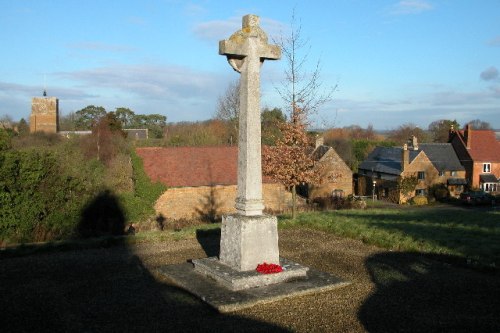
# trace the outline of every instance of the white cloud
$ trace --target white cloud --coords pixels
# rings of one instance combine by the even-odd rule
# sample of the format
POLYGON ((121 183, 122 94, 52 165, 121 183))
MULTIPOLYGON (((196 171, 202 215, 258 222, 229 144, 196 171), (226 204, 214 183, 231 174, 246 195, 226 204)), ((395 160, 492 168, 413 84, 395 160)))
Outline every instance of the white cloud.
POLYGON ((236 31, 241 28, 241 17, 233 17, 227 20, 216 20, 204 22, 198 24, 193 27, 192 31, 197 38, 211 42, 221 40, 227 38, 236 31))
POLYGON ((491 46, 498 47, 500 47, 500 36, 497 36, 495 37, 489 41, 488 42, 487 44, 491 46))
MULTIPOLYGON (((241 29, 242 18, 237 15, 226 20, 215 20, 196 24, 192 30, 193 34, 199 39, 207 41, 211 43, 217 41, 229 38, 233 33, 241 29)), ((262 28, 267 34, 271 42, 273 36, 274 37, 279 36, 282 32, 288 29, 286 25, 278 21, 266 18, 261 18, 260 24, 262 28)))
POLYGON ((392 6, 390 13, 394 15, 399 15, 418 14, 427 11, 432 10, 433 6, 428 1, 422 0, 402 0, 392 6))
POLYGON ((320 110, 320 118, 334 119, 336 126, 341 127, 355 124, 364 127, 371 124, 377 129, 381 130, 394 128, 401 124, 411 122, 416 124, 422 128, 426 128, 432 121, 442 119, 455 119, 460 123, 465 123, 473 119, 480 119, 488 122, 495 128, 500 128, 498 117, 498 100, 500 96, 500 86, 496 86, 477 91, 462 91, 451 88, 442 87, 438 90, 426 93, 409 95, 398 98, 389 98, 377 100, 353 97, 345 98, 335 98, 320 110))
POLYGON ((217 91, 217 77, 209 73, 201 73, 185 67, 175 66, 145 65, 117 65, 71 72, 64 72, 56 73, 59 77, 77 82, 91 89, 95 87, 100 88, 105 88, 123 92, 127 94, 132 94, 146 98, 162 99, 191 98, 194 96, 199 96, 205 98, 217 91))

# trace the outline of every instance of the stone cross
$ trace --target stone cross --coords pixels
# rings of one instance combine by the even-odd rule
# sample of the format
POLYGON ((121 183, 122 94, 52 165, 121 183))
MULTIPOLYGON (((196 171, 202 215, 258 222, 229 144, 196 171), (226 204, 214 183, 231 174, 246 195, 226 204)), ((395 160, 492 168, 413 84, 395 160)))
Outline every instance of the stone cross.
POLYGON ((266 34, 259 26, 259 17, 255 15, 247 15, 243 17, 242 29, 236 32, 227 40, 219 41, 219 54, 226 56, 229 63, 234 69, 241 74, 239 93, 240 98, 238 156, 238 173, 236 207, 238 214, 246 216, 253 216, 262 215, 263 206, 262 191, 261 146, 260 97, 260 68, 265 59, 276 60, 281 57, 281 49, 276 45, 270 45, 266 34))

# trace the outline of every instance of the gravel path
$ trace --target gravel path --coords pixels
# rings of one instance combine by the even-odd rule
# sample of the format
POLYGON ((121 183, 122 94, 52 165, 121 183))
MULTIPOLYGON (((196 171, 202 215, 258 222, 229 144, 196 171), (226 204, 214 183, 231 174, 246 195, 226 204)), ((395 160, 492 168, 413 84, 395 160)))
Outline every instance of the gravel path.
POLYGON ((498 273, 476 271, 448 264, 447 258, 387 251, 352 240, 336 237, 320 231, 304 229, 280 230, 280 252, 282 256, 351 281, 351 285, 334 291, 290 299, 258 306, 228 315, 219 314, 194 297, 169 285, 154 270, 160 266, 213 255, 217 248, 217 236, 209 233, 200 238, 159 243, 145 243, 132 246, 121 245, 105 248, 38 254, 14 258, 0 258, 0 332, 244 332, 500 332, 500 281, 498 273))

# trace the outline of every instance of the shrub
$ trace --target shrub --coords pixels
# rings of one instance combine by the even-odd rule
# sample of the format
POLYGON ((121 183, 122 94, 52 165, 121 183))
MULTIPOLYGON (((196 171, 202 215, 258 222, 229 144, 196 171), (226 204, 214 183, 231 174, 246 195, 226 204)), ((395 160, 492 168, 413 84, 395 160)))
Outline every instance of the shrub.
POLYGON ((37 150, 32 149, 21 151, 11 151, 0 154, 0 239, 18 242, 41 241, 51 238, 59 238, 63 236, 68 236, 76 223, 81 200, 85 200, 84 191, 85 187, 79 179, 68 174, 61 168, 55 153, 51 151, 37 150))
POLYGON ((415 205, 426 205, 428 204, 428 200, 427 197, 423 196, 416 196, 411 199, 411 203, 415 205))
POLYGON ((355 198, 354 196, 350 196, 351 204, 351 208, 356 209, 366 209, 367 205, 366 201, 360 198, 355 198))
POLYGON ((162 193, 166 191, 166 186, 158 182, 156 183, 151 182, 144 170, 143 163, 140 157, 136 153, 135 151, 131 151, 130 155, 132 164, 133 174, 134 192, 125 193, 120 196, 126 213, 127 219, 133 222, 138 222, 146 219, 155 213, 153 205, 162 193))
POLYGON ((313 205, 321 210, 328 210, 351 209, 366 209, 366 202, 360 198, 356 198, 351 195, 347 197, 348 198, 335 196, 322 197, 318 197, 313 199, 313 205))
POLYGON ((442 201, 448 198, 449 196, 449 191, 444 184, 435 184, 429 189, 429 193, 432 198, 434 198, 439 201, 442 201))
POLYGON ((334 210, 350 208, 350 206, 351 202, 342 197, 336 197, 328 196, 326 197, 318 197, 313 199, 313 202, 314 206, 315 206, 321 210, 334 210))
POLYGON ((0 129, 0 151, 6 151, 10 149, 12 145, 11 142, 11 135, 6 130, 2 129, 0 129))
POLYGON ((95 159, 85 160, 75 140, 65 140, 56 145, 43 143, 45 136, 37 136, 43 140, 32 144, 35 148, 24 148, 20 150, 13 149, 8 151, 0 152, 0 242, 30 242, 63 239, 73 237, 80 219, 80 215, 86 203, 90 201, 92 197, 102 189, 102 181, 104 173, 103 165, 95 159))

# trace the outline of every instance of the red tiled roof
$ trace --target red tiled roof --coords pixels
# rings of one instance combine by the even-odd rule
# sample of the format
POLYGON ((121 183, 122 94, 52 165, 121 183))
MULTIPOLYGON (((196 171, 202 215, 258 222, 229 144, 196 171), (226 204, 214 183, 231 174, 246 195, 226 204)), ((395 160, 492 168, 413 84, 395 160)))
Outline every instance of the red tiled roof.
MULTIPOLYGON (((468 151, 471 157, 474 161, 481 162, 500 162, 500 142, 496 140, 495 132, 491 130, 471 130, 471 143, 470 148, 468 151)), ((463 139, 464 144, 466 144, 463 131, 460 131, 460 134, 463 139)))
MULTIPOLYGON (((136 148, 137 153, 143 160, 145 171, 148 176, 154 181, 159 181, 170 187, 204 186, 215 185, 237 185, 237 159, 238 151, 236 146, 215 146, 213 147, 179 147, 159 148, 155 147, 147 148, 136 148)), ((269 182, 265 178, 264 182, 269 182)))

